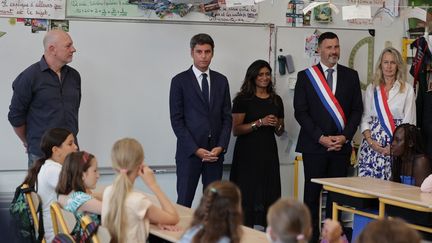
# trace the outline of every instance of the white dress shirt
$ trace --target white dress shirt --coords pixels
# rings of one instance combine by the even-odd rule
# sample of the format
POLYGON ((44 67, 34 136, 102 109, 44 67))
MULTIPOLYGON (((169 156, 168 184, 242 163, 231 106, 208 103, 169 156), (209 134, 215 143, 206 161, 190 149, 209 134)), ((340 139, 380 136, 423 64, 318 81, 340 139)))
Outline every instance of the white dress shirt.
POLYGON ((209 69, 208 69, 204 72, 201 71, 194 66, 192 66, 192 69, 195 75, 201 90, 202 90, 202 81, 203 75, 201 74, 206 73, 207 75, 207 77, 209 89, 209 96, 210 94, 210 86, 211 88, 210 82, 211 82, 210 80, 209 69))
MULTIPOLYGON (((401 92, 400 89, 400 82, 396 81, 393 86, 389 91, 387 103, 394 119, 402 119, 402 123, 416 124, 416 113, 415 94, 413 88, 409 83, 405 83, 405 90, 401 92)), ((372 119, 372 117, 377 117, 377 112, 375 108, 374 99, 374 92, 375 86, 372 84, 368 84, 364 97, 364 109, 360 128, 362 133, 366 130, 371 128, 370 127, 369 123, 372 119)))
MULTIPOLYGON (((337 85, 337 64, 330 68, 334 70, 333 73, 333 80, 331 89, 333 94, 335 94, 337 85)), ((327 71, 330 67, 328 67, 321 62, 320 63, 320 64, 323 70, 324 74, 324 78, 326 79, 328 74, 327 71)))

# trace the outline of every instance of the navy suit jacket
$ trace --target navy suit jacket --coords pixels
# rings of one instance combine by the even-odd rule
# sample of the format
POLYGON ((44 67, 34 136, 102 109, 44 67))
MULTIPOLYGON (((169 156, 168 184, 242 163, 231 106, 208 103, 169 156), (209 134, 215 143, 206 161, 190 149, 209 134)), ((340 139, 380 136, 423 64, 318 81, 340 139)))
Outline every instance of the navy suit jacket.
MULTIPOLYGON (((327 136, 330 135, 344 135, 348 141, 352 139, 361 120, 363 109, 362 96, 360 88, 360 83, 357 71, 338 64, 337 67, 337 83, 335 96, 344 111, 347 121, 342 132, 338 132, 336 124, 322 103, 304 70, 298 73, 294 96, 294 101, 295 117, 301 127, 296 149, 297 152, 314 153, 326 153, 327 149, 318 142, 321 135, 327 136)), ((342 153, 351 153, 351 147, 349 142, 344 145, 340 151, 342 153)), ((322 67, 318 64, 319 70, 323 73, 322 67)))
MULTIPOLYGON (((187 70, 176 75, 171 81, 170 94, 170 114, 171 124, 177 139, 177 143, 176 160, 186 159, 194 155, 198 148, 202 148, 210 149, 219 146, 225 149, 228 147, 232 125, 231 104, 229 86, 227 78, 223 75, 217 72, 209 70, 210 84, 210 102, 208 108, 205 102, 199 84, 191 67, 187 70), (209 141, 209 134, 211 137, 211 147, 207 148, 209 141)), ((223 162, 223 153, 219 157, 223 162)))

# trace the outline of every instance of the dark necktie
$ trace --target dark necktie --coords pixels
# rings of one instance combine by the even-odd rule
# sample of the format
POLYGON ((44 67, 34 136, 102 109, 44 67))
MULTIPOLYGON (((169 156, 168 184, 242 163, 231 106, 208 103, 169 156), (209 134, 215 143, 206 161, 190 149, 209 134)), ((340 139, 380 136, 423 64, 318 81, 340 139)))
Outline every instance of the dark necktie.
POLYGON ((334 69, 329 68, 328 70, 327 68, 327 76, 326 80, 328 85, 329 85, 330 90, 332 90, 333 82, 333 75, 334 69))
POLYGON ((207 78, 207 74, 206 73, 202 73, 202 93, 205 101, 208 106, 209 103, 209 86, 207 78))

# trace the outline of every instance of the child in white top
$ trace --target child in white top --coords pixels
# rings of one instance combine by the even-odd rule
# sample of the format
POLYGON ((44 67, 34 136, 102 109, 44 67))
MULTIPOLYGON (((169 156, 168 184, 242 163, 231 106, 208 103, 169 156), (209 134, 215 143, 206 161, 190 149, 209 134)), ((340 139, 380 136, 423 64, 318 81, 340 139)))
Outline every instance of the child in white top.
POLYGON ((129 138, 125 138, 116 142, 113 146, 111 154, 113 167, 118 173, 118 174, 113 184, 105 189, 103 194, 102 217, 102 225, 106 227, 109 231, 111 236, 111 242, 116 242, 120 243, 129 242, 146 242, 149 231, 149 223, 176 225, 179 221, 179 216, 174 206, 162 191, 157 183, 152 170, 144 164, 144 152, 140 143, 134 139, 129 138), (132 191, 135 179, 139 176, 157 198, 162 208, 152 204, 145 194, 141 192, 132 191))
POLYGON ((29 187, 34 187, 41 199, 42 205, 43 221, 46 241, 51 242, 54 237, 50 212, 50 204, 56 200, 55 188, 58 182, 60 172, 65 158, 69 153, 77 150, 73 134, 68 130, 60 128, 54 128, 45 132, 41 140, 41 149, 44 154, 44 156, 35 162, 29 171, 23 183, 29 184, 29 187))

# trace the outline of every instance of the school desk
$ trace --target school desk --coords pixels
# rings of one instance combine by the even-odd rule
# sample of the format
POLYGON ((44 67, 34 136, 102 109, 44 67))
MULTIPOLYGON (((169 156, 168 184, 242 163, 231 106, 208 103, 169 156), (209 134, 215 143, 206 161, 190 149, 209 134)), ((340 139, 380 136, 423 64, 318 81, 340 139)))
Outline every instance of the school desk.
MULTIPOLYGON (((172 242, 177 242, 189 227, 193 217, 194 210, 190 208, 185 207, 181 205, 175 204, 178 214, 179 212, 180 222, 176 225, 181 229, 178 231, 172 231, 161 229, 156 225, 150 224, 150 234, 154 235, 162 239, 172 242)), ((241 240, 242 243, 267 243, 268 241, 264 232, 252 229, 248 227, 242 226, 243 234, 241 240)), ((155 196, 154 195, 146 194, 152 201, 155 205, 160 205, 155 196)))
POLYGON ((337 220, 338 210, 354 213, 373 218, 382 218, 386 215, 392 215, 389 211, 398 213, 394 216, 402 217, 409 222, 416 222, 416 218, 420 215, 423 217, 422 222, 409 224, 412 227, 419 230, 432 233, 432 193, 422 193, 419 187, 378 179, 366 177, 345 177, 341 178, 326 178, 312 179, 312 182, 322 184, 324 189, 334 194, 336 199, 333 205, 332 218, 337 220), (363 211, 359 208, 363 208, 376 205, 378 210, 378 214, 363 211), (411 213, 403 213, 399 215, 403 211, 411 213))

